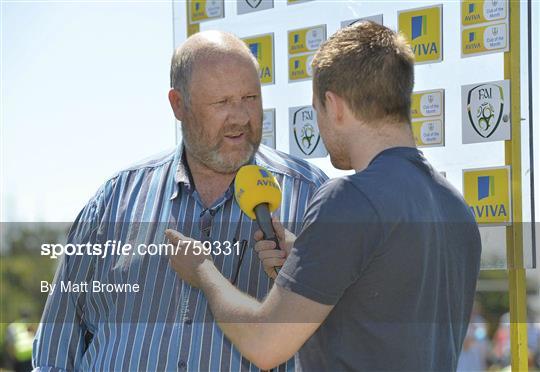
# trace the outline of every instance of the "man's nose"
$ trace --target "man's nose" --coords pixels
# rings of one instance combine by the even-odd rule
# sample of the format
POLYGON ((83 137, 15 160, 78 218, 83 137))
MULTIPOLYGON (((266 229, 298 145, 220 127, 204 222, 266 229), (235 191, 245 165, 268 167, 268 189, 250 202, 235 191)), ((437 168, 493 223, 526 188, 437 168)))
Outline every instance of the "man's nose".
POLYGON ((228 120, 232 124, 236 124, 245 125, 249 122, 250 118, 249 114, 248 103, 243 100, 232 102, 228 120))

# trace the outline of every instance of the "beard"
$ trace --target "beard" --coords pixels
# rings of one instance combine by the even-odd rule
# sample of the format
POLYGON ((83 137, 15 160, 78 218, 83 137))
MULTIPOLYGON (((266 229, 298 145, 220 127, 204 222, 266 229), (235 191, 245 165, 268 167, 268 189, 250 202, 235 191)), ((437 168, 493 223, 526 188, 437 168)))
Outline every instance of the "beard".
POLYGON ((254 133, 250 125, 230 125, 222 128, 213 141, 204 130, 194 119, 190 124, 186 122, 182 123, 182 132, 184 145, 189 154, 210 169, 218 173, 225 174, 235 173, 241 167, 251 161, 261 142, 261 133, 254 133), (243 132, 246 140, 231 151, 223 149, 225 135, 229 133, 238 133, 243 132))

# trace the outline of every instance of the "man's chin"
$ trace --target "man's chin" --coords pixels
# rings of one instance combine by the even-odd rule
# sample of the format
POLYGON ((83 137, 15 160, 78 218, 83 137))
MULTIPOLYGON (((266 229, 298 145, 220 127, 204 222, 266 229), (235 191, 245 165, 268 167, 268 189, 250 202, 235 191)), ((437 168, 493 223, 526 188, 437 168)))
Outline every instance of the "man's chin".
POLYGON ((219 173, 227 174, 236 173, 239 169, 241 167, 251 162, 255 155, 256 150, 238 154, 229 154, 222 156, 220 160, 216 162, 216 166, 214 170, 219 173))
POLYGON ((343 160, 345 159, 333 157, 330 154, 330 159, 331 163, 336 169, 341 170, 351 170, 352 168, 350 162, 343 160))

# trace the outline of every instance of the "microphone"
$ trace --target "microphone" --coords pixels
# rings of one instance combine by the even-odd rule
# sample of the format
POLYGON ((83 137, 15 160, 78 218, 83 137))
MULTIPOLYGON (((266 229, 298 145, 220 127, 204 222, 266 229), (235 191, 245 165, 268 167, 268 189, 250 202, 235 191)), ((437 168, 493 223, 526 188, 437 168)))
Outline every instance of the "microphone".
POLYGON ((280 187, 275 177, 269 171, 262 167, 255 165, 247 165, 240 168, 235 179, 235 198, 241 209, 251 220, 256 220, 262 232, 265 240, 270 240, 276 242, 276 249, 280 249, 278 240, 273 227, 270 213, 274 211, 280 206, 282 196, 280 187))

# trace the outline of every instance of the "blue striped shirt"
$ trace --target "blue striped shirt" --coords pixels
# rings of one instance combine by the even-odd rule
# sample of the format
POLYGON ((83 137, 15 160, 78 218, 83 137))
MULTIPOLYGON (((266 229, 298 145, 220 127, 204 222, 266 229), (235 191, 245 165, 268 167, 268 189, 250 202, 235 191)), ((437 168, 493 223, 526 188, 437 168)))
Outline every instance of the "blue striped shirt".
MULTIPOLYGON (((33 366, 41 371, 88 370, 112 371, 117 370, 188 370, 233 371, 257 369, 238 352, 225 337, 215 322, 202 292, 181 281, 170 267, 167 255, 140 254, 134 248, 129 255, 108 255, 104 257, 88 255, 64 255, 55 276, 56 289, 49 296, 34 343, 33 366), (93 291, 93 282, 104 284, 139 284, 140 292, 108 291, 93 291), (88 292, 62 291, 61 283, 88 283, 88 292)), ((234 198, 232 187, 208 209, 204 207, 192 183, 181 144, 173 151, 120 172, 103 185, 78 216, 68 235, 68 242, 76 244, 95 243, 105 244, 110 239, 121 245, 129 242, 132 246, 165 243, 165 228, 173 228, 195 239, 224 242, 248 241, 243 256, 234 248, 232 254, 215 254, 214 261, 225 277, 231 279, 238 270, 236 285, 239 289, 259 299, 264 297, 272 285, 253 249, 256 224, 242 213, 234 198)), ((310 197, 327 178, 322 171, 306 162, 261 145, 252 162, 266 168, 274 174, 281 186, 283 194, 281 207, 275 212, 291 231, 298 233, 310 197)), ((278 369, 295 369, 292 359, 278 369)))

